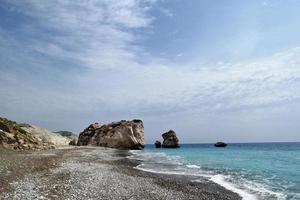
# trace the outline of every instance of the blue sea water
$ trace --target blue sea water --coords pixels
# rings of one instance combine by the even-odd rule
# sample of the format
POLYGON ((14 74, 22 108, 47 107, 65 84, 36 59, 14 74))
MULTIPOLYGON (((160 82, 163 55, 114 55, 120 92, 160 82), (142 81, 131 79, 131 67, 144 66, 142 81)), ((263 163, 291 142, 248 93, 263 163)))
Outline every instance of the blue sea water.
POLYGON ((238 193, 245 199, 279 199, 300 200, 300 143, 242 143, 238 144, 230 144, 225 148, 216 148, 211 144, 182 144, 180 149, 167 149, 161 148, 157 149, 152 145, 146 145, 145 149, 141 151, 132 151, 133 155, 130 158, 142 160, 142 164, 136 167, 141 170, 157 173, 191 175, 194 177, 190 181, 202 181, 201 177, 205 177, 223 186, 228 189, 238 193))

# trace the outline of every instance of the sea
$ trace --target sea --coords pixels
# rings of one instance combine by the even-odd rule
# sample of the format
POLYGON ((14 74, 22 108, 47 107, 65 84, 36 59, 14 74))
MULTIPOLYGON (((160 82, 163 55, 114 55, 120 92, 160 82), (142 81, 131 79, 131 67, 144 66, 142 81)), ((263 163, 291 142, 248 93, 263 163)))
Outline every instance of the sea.
POLYGON ((212 144, 181 144, 180 148, 173 149, 157 148, 153 145, 146 145, 144 150, 136 151, 131 151, 130 158, 140 160, 141 164, 136 167, 137 169, 154 173, 184 175, 192 176, 191 181, 199 182, 203 181, 203 177, 223 186, 227 189, 237 193, 246 200, 253 200, 257 199, 270 200, 281 200, 285 199, 290 200, 300 200, 300 142, 298 143, 234 143, 230 144, 225 148, 217 148, 212 144))

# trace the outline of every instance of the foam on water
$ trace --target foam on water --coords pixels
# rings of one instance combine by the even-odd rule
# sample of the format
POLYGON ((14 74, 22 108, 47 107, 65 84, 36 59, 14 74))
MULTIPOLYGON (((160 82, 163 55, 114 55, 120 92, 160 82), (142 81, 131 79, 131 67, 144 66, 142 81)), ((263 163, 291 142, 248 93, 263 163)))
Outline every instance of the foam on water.
POLYGON ((128 158, 140 160, 141 164, 136 167, 137 169, 153 173, 181 175, 186 175, 191 177, 191 181, 203 181, 203 177, 212 181, 222 186, 227 189, 239 194, 243 199, 250 200, 262 199, 267 200, 295 200, 300 199, 299 178, 300 173, 298 166, 299 166, 300 144, 293 145, 289 144, 237 144, 223 150, 203 145, 184 145, 179 149, 163 149, 147 148, 143 151, 131 151, 132 155, 128 158))
POLYGON ((143 161, 140 165, 139 165, 134 168, 144 171, 154 173, 164 174, 175 175, 183 175, 194 176, 205 177, 209 178, 212 176, 208 171, 204 171, 200 170, 200 166, 194 165, 184 165, 181 157, 177 156, 169 156, 164 153, 149 153, 141 151, 137 151, 133 150, 132 152, 131 150, 132 155, 128 156, 128 158, 143 161))
POLYGON ((186 165, 188 168, 198 169, 202 168, 200 166, 196 165, 186 165))
MULTIPOLYGON (((224 176, 220 175, 212 175, 211 172, 205 171, 200 171, 201 166, 195 165, 183 165, 178 161, 179 157, 174 157, 172 158, 163 153, 146 153, 139 151, 131 151, 132 155, 127 158, 136 159, 144 162, 134 168, 148 172, 153 173, 173 175, 180 175, 209 178, 212 181, 222 186, 227 189, 239 194, 243 199, 248 200, 254 200, 258 199, 255 196, 235 187, 234 185, 229 183, 225 181, 224 176), (163 166, 159 165, 159 163, 165 163, 168 159, 174 166, 166 168, 163 166), (157 165, 158 166, 154 166, 148 163, 146 163, 150 161, 158 160, 157 165)), ((192 180, 190 181, 197 182, 201 182, 201 179, 192 180)))
POLYGON ((222 186, 228 190, 232 191, 238 194, 245 200, 255 200, 257 199, 255 195, 248 193, 245 191, 238 188, 232 184, 226 181, 223 175, 214 175, 210 180, 222 186))

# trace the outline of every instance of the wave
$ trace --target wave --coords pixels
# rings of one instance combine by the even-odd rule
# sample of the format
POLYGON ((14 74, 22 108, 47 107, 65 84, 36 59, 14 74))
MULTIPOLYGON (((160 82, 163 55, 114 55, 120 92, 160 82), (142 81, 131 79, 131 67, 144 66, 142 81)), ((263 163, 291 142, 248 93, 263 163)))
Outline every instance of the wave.
POLYGON ((205 169, 198 165, 190 163, 186 163, 182 157, 176 156, 170 156, 163 152, 153 152, 135 151, 131 151, 130 150, 131 154, 128 158, 142 161, 141 164, 135 167, 136 169, 152 173, 164 174, 173 175, 179 175, 196 177, 190 181, 202 182, 201 178, 206 178, 217 184, 221 185, 225 188, 238 194, 245 200, 268 199, 286 199, 286 195, 282 193, 278 192, 274 192, 267 186, 263 184, 254 181, 248 180, 242 172, 236 172, 231 175, 227 173, 222 174, 222 170, 215 170, 205 169))
POLYGON ((238 194, 245 200, 256 200, 257 198, 256 196, 245 191, 238 188, 232 184, 226 181, 225 182, 225 177, 222 175, 214 175, 210 180, 222 186, 228 190, 232 191, 238 194))
POLYGON ((195 165, 185 165, 183 160, 181 157, 177 156, 170 156, 164 153, 152 153, 133 150, 134 151, 129 151, 133 154, 127 157, 130 159, 133 159, 138 160, 143 162, 139 165, 134 168, 141 170, 153 173, 165 174, 174 175, 178 175, 195 176, 211 178, 212 176, 209 171, 205 171, 200 169, 202 167, 195 165))
POLYGON ((201 167, 197 165, 186 165, 186 167, 196 169, 200 169, 201 167))

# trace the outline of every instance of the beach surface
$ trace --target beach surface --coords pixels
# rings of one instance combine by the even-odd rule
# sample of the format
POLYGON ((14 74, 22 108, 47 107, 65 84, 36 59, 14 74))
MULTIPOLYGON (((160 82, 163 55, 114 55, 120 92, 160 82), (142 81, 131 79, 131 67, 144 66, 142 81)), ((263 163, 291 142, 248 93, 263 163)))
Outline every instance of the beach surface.
POLYGON ((199 183, 199 177, 197 177, 198 182, 192 181, 193 177, 174 175, 165 175, 146 172, 133 168, 139 164, 139 161, 133 160, 127 158, 130 152, 122 150, 98 147, 68 147, 64 148, 44 151, 26 152, 18 152, 0 149, 0 199, 103 199, 144 199, 148 200, 168 199, 172 200, 176 199, 219 200, 229 200, 242 199, 238 195, 203 177, 199 183))

